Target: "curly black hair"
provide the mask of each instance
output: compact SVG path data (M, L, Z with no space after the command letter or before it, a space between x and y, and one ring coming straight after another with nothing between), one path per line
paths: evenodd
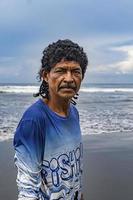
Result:
M40 70L38 74L39 79L41 82L42 75L44 71L49 72L50 72L51 68L53 67L59 62L63 59L65 60L63 61L74 61L79 63L82 70L82 75L84 79L84 74L85 74L88 63L88 59L86 53L84 52L82 47L81 47L76 43L75 43L68 39L64 39L66 40L58 40L58 41L48 45L49 46L45 48L43 52L43 56L41 60L41 65L42 63ZM33 96L38 96L40 95L44 98L49 98L48 85L46 81L44 79L42 82L38 93ZM72 103L74 103L74 100L72 100ZM76 96L75 98L77 98Z

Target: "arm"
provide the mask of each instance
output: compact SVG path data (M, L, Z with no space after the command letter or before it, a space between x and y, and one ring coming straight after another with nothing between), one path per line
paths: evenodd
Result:
M39 196L39 192L41 185L41 177L42 161L43 157L44 139L41 132L40 127L35 121L31 120L21 120L17 128L14 139L15 155L15 166L16 164L18 171L17 178L18 192L19 190L18 200L37 200Z

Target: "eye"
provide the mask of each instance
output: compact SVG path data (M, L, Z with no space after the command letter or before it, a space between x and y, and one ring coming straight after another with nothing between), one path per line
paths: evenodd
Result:
M77 69L73 71L74 74L78 74L78 75L82 74L82 73L80 69Z
M75 73L80 73L78 74L82 73L78 70L76 70Z

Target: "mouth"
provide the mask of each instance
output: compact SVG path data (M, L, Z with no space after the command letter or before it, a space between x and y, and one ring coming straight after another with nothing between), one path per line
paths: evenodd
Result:
M60 87L59 90L61 90L65 92L75 92L76 90L76 88L74 87Z

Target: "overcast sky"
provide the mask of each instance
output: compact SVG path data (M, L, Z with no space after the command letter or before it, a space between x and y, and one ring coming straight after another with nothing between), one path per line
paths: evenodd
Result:
M133 0L22 0L1 0L0 3L0 83L37 83L36 76L40 66L40 61L43 49L50 43L59 39L70 39L80 44L87 53L89 60L88 70L87 71L84 82L98 83L129 83L133 82L133 4Z

